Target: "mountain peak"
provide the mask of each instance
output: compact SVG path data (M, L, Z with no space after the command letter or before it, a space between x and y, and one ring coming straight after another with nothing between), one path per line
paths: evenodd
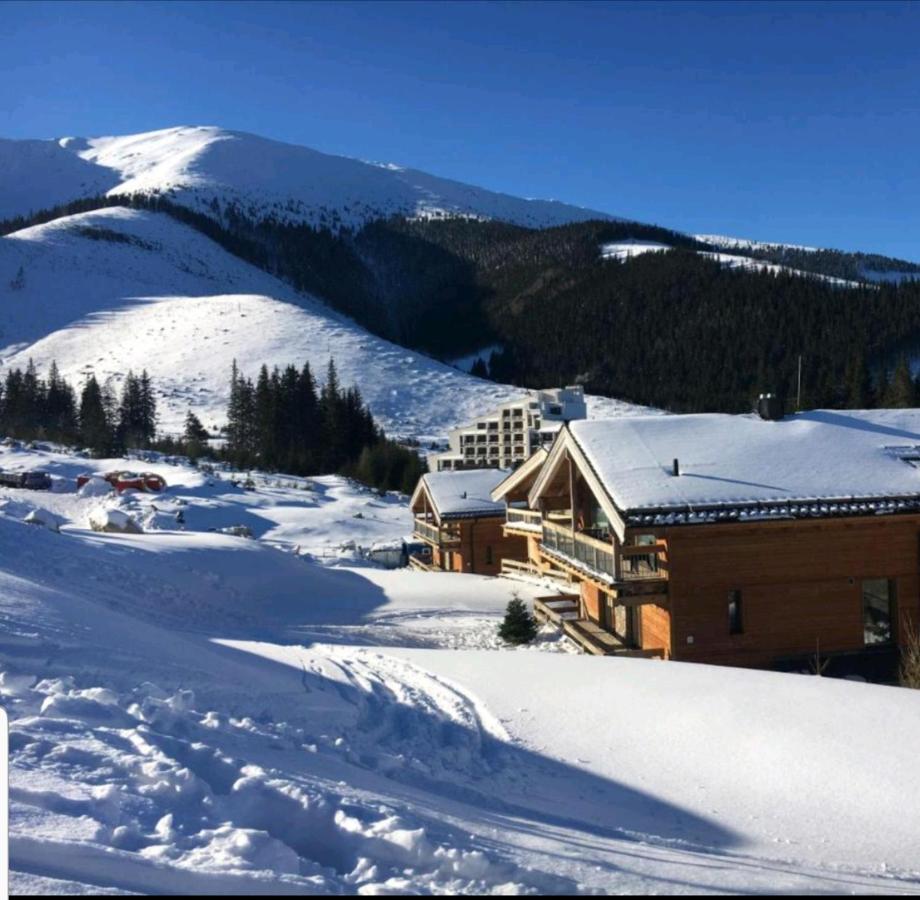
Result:
M7 183L16 158L29 154L29 141L4 141L3 160L10 164L0 168L0 194L7 202L0 206L0 217L4 218L99 193L169 193L176 201L205 212L232 203L242 208L251 218L265 217L332 228L359 227L370 221L395 215L432 218L469 217L498 220L531 227L542 227L613 216L552 200L524 199L451 180L390 162L368 162L211 125L180 125L136 134L95 137L66 137L46 144L53 159L44 167L58 170L54 179L47 170L27 180L41 189Z

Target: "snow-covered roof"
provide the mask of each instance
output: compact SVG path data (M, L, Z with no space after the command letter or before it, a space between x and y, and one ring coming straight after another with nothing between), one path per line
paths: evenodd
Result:
M423 476L422 481L440 518L458 518L482 515L504 515L505 508L503 503L493 501L490 496L492 490L509 475L509 469L472 469L470 470L448 471L428 473Z
M734 518L764 518L893 512L920 509L920 410L843 411L819 410L789 416L780 421L765 421L755 415L702 414L571 422L570 432L627 524L680 524ZM672 475L673 459L679 459L679 476Z

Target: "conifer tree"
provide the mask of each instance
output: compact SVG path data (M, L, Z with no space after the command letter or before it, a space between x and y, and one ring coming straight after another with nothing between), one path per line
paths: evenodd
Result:
M96 455L101 456L110 450L113 437L111 423L104 404L103 393L95 376L91 374L82 390L79 411L79 432L81 443Z
M499 628L499 637L506 642L513 644L521 644L530 642L536 637L537 631L536 621L527 608L526 604L515 594L507 605L505 617Z
M191 459L196 459L205 453L208 447L208 433L197 416L192 411L188 409L184 425L183 440L185 452Z
M888 392L886 406L893 408L907 408L914 407L916 403L914 384L906 358L902 357L896 366Z

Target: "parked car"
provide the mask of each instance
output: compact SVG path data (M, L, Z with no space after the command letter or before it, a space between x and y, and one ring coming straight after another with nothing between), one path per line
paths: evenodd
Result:
M128 489L150 492L160 492L167 487L165 480L159 474L147 472L139 473L121 470L107 473L101 477L113 486L116 491L121 492ZM77 486L82 488L91 478L96 477L91 473L85 473L77 476Z
M0 472L0 485L9 487L33 490L50 490L52 487L52 481L50 477L47 473L39 471L28 471L26 472Z

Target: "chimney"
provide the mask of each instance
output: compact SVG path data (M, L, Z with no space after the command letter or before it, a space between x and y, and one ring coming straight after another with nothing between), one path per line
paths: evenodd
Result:
M676 477L680 475L679 460L676 458L673 459L672 475Z

